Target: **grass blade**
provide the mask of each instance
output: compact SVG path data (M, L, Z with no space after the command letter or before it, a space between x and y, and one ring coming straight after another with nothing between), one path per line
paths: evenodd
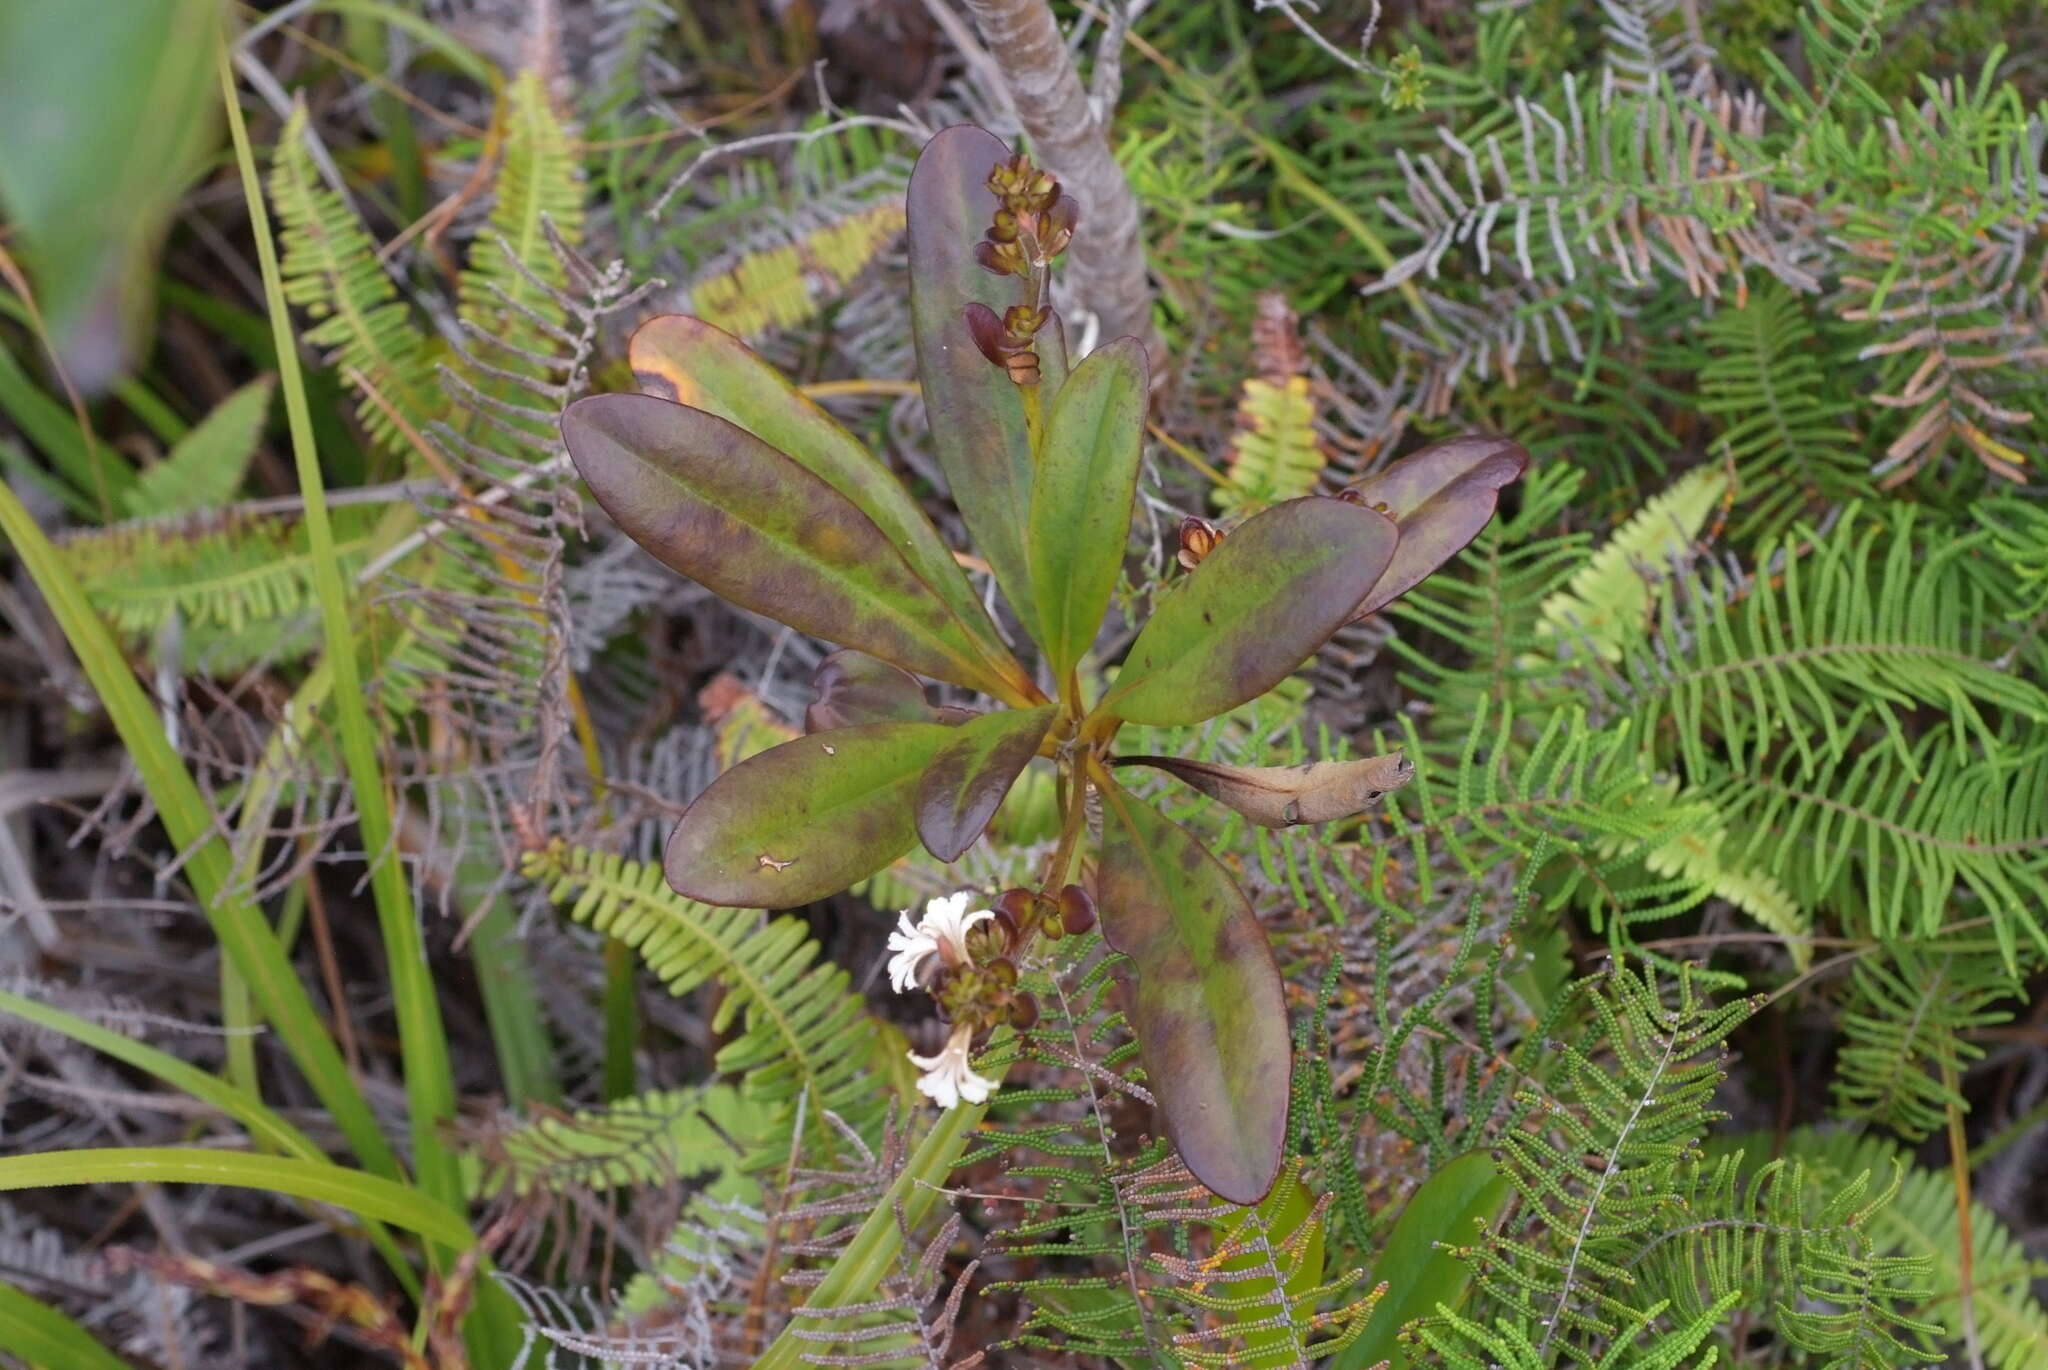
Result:
M407 879L393 852L392 814L361 679L346 579L338 557L275 248L247 130L241 115L226 45L219 54L221 87L247 203L271 320L324 633L342 753L356 803L364 845L372 862L371 880L399 1032L415 1164L421 1188L433 1199L459 1207L465 1200L455 1159L444 1143L441 1130L454 1116L454 1088L437 1001Z

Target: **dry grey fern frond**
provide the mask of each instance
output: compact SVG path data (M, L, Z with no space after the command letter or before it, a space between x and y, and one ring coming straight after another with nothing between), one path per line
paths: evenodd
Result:
M1810 212L1804 202L1773 191L1735 151L1759 141L1766 111L1759 97L1720 90L1704 67L1680 90L1664 79L1648 93L1633 94L1609 67L1590 92L1569 72L1563 76L1557 111L1522 96L1513 100L1514 129L1507 139L1488 132L1475 146L1441 127L1442 154L1395 152L1406 192L1400 203L1382 196L1379 207L1420 241L1367 289L1385 291L1423 275L1435 277L1452 248L1469 244L1481 277L1510 266L1521 281L1581 286L1593 278L1607 291L1641 290L1661 278L1677 278L1693 295L1712 297L1739 286L1741 270L1753 264L1808 292L1817 287L1803 261L1812 256Z
M141 1270L115 1275L98 1253L80 1253L77 1243L9 1203L0 1200L0 1272L8 1283L72 1311L80 1323L125 1357L165 1364L202 1364L221 1353L226 1331L192 1290L160 1283Z
M478 282L478 293L548 350L474 329L441 375L458 417L429 427L446 474L442 495L420 503L431 546L418 563L393 564L371 583L372 594L428 649L385 672L378 685L423 702L423 714L398 769L422 782L438 847L471 852L473 831L505 850L514 812L566 820L573 807L564 773L572 716L570 661L573 632L565 583L565 543L582 530L581 508L553 427L560 408L587 388L586 367L609 319L641 302L654 286L632 284L621 263L601 268L579 253L544 216L543 230L554 261L545 275L500 243L500 258L519 281L518 293L493 278Z

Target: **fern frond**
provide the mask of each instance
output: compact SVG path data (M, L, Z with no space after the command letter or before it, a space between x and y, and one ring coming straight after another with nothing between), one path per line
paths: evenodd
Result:
M1826 508L1874 493L1867 468L1853 440L1851 417L1857 407L1851 396L1835 389L1839 375L1826 367L1824 343L1795 292L1779 283L1767 282L1739 307L1717 313L1702 329L1709 359L1698 370L1699 410L1722 421L1714 448L1735 464L1737 500L1730 531L1741 540L1780 530L1796 515L1818 516Z
M1587 649L1605 661L1619 660L1624 643L1640 640L1647 632L1658 587L1672 576L1675 566L1690 562L1698 536L1721 505L1729 487L1725 473L1709 466L1693 470L1648 502L1608 538L1571 579L1566 589L1545 599L1540 610L1539 635L1570 641L1574 650Z
M300 520L282 515L238 515L231 512L175 520L131 522L75 534L61 544L66 560L96 607L124 637L137 644L154 643L175 617L183 634L182 669L226 675L264 656L286 661L317 647L317 633L309 629L314 614L313 561ZM371 506L338 506L333 512L337 553L346 575L367 562L375 542L379 511Z
M2048 722L2048 693L1997 665L1984 593L1958 564L1973 548L1968 537L1926 546L1914 510L1902 505L1877 516L1852 508L1825 537L1763 549L1760 562L1779 573L1747 584L1713 573L1685 582L1652 635L1625 649L1618 669L1597 674L1592 683L1649 738L1675 737L1675 750L1696 782L1727 767L1757 771L1780 747L1791 758L1790 775L1811 776L1832 767L1858 748L1887 753L1914 769L1923 764L1908 737L1904 715L1925 707L1946 716L1948 727L1928 736L1957 759L2003 753L1992 725L1999 713Z
M715 1055L718 1072L742 1075L744 1097L793 1105L800 1094L809 1094L814 1122L827 1109L865 1129L876 1126L889 1101L867 1069L880 1052L876 1027L843 969L819 958L819 949L799 919L779 916L763 924L758 911L715 908L687 900L670 889L659 867L557 841L524 856L522 874L546 887L549 899L573 918L632 946L672 994L682 995L714 979L725 990L711 1024L717 1034L740 1029Z
M1652 88L1638 95L1608 67L1594 85L1567 72L1553 102L1516 96L1511 130L1497 134L1492 116L1462 138L1441 127L1442 153L1394 152L1406 192L1403 202L1381 197L1381 210L1419 242L1367 289L1388 290L1421 275L1435 277L1451 248L1469 243L1482 277L1501 265L1515 267L1523 279L1575 283L1597 271L1612 279L1611 290L1640 289L1669 274L1697 295L1718 295L1748 261L1783 272L1777 256L1756 234L1741 232L1756 215L1736 156L1758 133L1762 110L1754 100L1713 93L1688 98L1660 74Z
M539 74L528 69L508 84L503 96L504 150L487 227L472 247L460 284L459 314L470 336L494 345L494 363L519 369L519 353L554 354L560 347L561 312L552 294L566 285L566 265L547 237L548 224L570 248L580 242L584 208L581 160Z
M1276 381L1256 376L1244 380L1231 447L1226 462L1227 482L1210 492L1217 511L1227 516L1246 516L1275 503L1304 496L1316 488L1326 461L1315 430L1307 377L1298 375Z
M264 376L229 395L170 449L162 461L144 471L124 497L127 513L137 518L167 517L223 506L234 497L257 450L271 399L272 379Z
M1968 1104L1950 1083L1985 1053L1966 1033L2010 1020L2012 1011L1997 1004L2018 995L2019 987L1999 958L1984 953L1897 942L1862 957L1855 964L1848 999L1836 1020L1846 1039L1838 1056L1833 1094L1846 1115L1871 1119L1917 1141L1944 1125L1949 1109L1968 1111Z
M326 350L332 362L358 373L367 383L356 412L367 434L393 452L406 452L405 425L417 431L442 407L432 383L427 337L378 259L372 240L343 198L321 184L306 146L306 112L301 104L288 121L277 147L268 188L281 223L282 270L286 300L305 309L316 324L304 334L307 341Z
M1873 745L1817 774L1807 774L1795 754L1754 768L1707 767L1696 781L1696 791L1726 817L1735 861L1779 874L1794 896L1810 908L1831 903L1878 937L1933 936L1956 912L1958 898L1992 919L1992 930L2009 964L2018 964L2022 939L2041 949L2048 944L2048 746L1987 760L1962 754L1939 729L1904 754Z
M1788 1138L1787 1151L1800 1157L1816 1183L1826 1188L1864 1171L1902 1170L1896 1199L1872 1214L1868 1232L1879 1248L1917 1258L1927 1265L1926 1290L1913 1304L1916 1316L1939 1323L1950 1345L1961 1342L1962 1227L1952 1175L1918 1167L1899 1146L1870 1131L1823 1134L1800 1130ZM1974 1201L1970 1205L1971 1256L1969 1296L1986 1364L1996 1370L2030 1370L2048 1361L2048 1311L2032 1290L2044 1266L1993 1211Z
M822 306L844 289L902 233L906 221L901 203L890 202L859 209L792 236L788 242L752 248L726 269L700 277L690 287L691 310L700 317L744 339L753 340L773 331L796 327L816 316Z
M1561 709L1543 716L1542 730L1526 748L1517 747L1515 713L1503 708L1496 718L1483 702L1477 706L1462 750L1452 765L1439 761L1408 724L1407 750L1418 770L1412 783L1390 795L1382 816L1387 831L1368 844L1368 897L1388 913L1406 914L1439 901L1439 886L1456 875L1471 883L1504 868L1555 873L1546 887L1546 904L1552 908L1577 895L1586 899L1598 921L1610 914L1625 923L1669 916L1706 898L1708 886L1683 877L1646 887L1618 882L1629 863L1711 822L1711 810L1695 800L1678 796L1646 768L1639 748L1626 724L1595 733L1578 710Z
M681 1179L739 1171L748 1157L750 1143L757 1143L769 1128L760 1103L746 1099L731 1085L715 1083L692 1089L647 1091L593 1110L544 1116L493 1140L485 1191L503 1186L514 1192L660 1188Z

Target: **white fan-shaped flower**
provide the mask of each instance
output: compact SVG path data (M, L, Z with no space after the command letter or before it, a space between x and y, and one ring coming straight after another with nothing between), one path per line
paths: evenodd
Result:
M964 891L930 901L918 923L913 926L906 911L899 914L899 928L888 937L888 949L892 954L887 968L893 991L901 993L914 986L924 959L937 953L951 966L971 962L965 941L968 931L979 923L995 917L989 909L969 911L970 894Z
M963 1099L971 1103L984 1103L998 1082L975 1073L969 1061L968 1052L972 1028L964 1023L954 1027L945 1047L935 1056L925 1057L910 1052L910 1061L922 1072L917 1089L943 1109L949 1109Z

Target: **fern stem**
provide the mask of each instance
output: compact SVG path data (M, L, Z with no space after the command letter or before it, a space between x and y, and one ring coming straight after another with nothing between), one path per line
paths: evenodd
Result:
M1966 1353L1972 1370L1985 1370L1976 1312L1974 1266L1975 1250L1971 1196L1970 1153L1964 1129L1956 1065L1952 1051L1943 1053L1941 1064L1942 1084L1948 1099L1946 1108L1947 1134L1955 1192L1958 1230L1958 1295Z

